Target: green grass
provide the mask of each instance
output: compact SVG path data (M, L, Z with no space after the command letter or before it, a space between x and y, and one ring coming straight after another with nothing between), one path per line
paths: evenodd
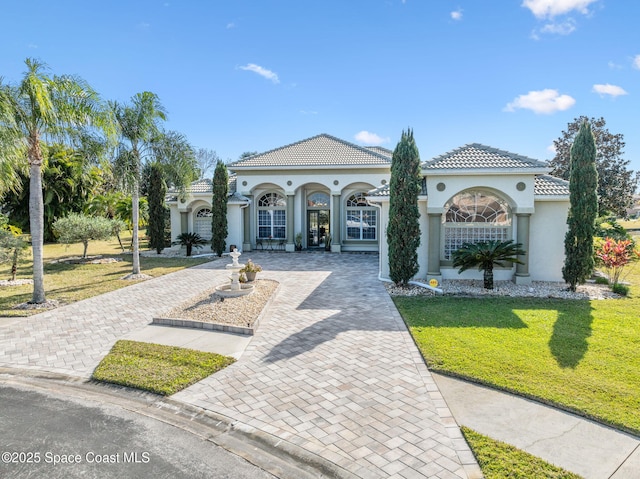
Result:
M640 322L637 315L640 308L637 287L639 277L636 270L632 279L631 296L625 299L590 301L525 298L398 297L394 299L430 369L460 376L559 406L626 430L640 433Z
M52 263L52 261L75 256L82 256L82 244L69 245L45 244L44 249L45 290L47 299L57 300L64 305L131 285L134 281L120 279L132 270L132 254L122 254L116 239L112 241L90 242L88 256L98 255L120 258L121 262L104 264L86 264ZM209 261L212 258L194 258L140 257L142 272L154 277L160 276ZM32 298L33 285L21 285L23 286L0 287L0 317L15 316L26 316L38 313L38 310L15 310L11 308ZM29 254L19 265L17 279L32 279L32 262ZM0 279L10 279L9 265L3 263L0 267ZM131 238L123 238L126 245Z
M579 475L566 471L543 460L509 445L492 439L463 426L461 430L479 464L486 479L582 479Z
M640 219L634 219L632 220L618 220L617 222L626 229L633 229L640 228Z
M198 351L190 349L124 340L119 340L115 344L109 354L103 359L95 370L92 377L97 380L145 390L163 395L171 395L232 364L236 359L217 354Z

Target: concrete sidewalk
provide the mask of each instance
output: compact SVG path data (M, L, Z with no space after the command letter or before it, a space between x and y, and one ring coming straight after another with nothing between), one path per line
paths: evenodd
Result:
M640 478L640 438L633 436L569 413L530 400L458 379L432 373L441 392L459 425L464 425L494 439L505 442L567 470L581 475L586 479L629 479Z

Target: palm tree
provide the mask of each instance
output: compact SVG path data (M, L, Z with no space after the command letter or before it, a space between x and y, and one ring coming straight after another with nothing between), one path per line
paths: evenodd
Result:
M140 276L139 243L138 237L139 211L139 190L142 166L145 161L154 156L154 141L161 133L159 122L166 120L166 112L157 95L150 92L142 92L133 96L130 105L113 104L113 110L120 129L120 140L115 161L116 171L126 187L131 191L132 199L132 223L133 269L130 277L135 278Z
M516 257L526 254L520 243L514 244L512 240L505 241L492 240L475 243L464 243L458 250L454 251L452 255L454 267L459 267L459 274L466 270L477 266L479 271L483 271L484 284L484 288L491 290L494 288L494 277L493 272L494 266L504 267L505 263L516 264L524 264Z
M178 244L182 246L186 246L186 256L191 256L193 247L200 248L208 242L197 233L193 232L180 233L182 234L177 236L176 241L171 244Z
M24 155L19 140L14 133L13 129L6 128L6 124L13 124L13 114L3 107L9 106L0 104L0 152L3 152L0 156L0 197L9 192L17 193L20 189L21 181L21 177L20 173L26 174L26 169L20 160ZM2 87L0 78L0 88Z
M15 149L24 153L19 159L29 167L30 187L29 210L33 257L33 294L31 302L40 304L46 302L44 286L43 251L44 212L42 188L42 168L44 160L41 141L71 143L79 138L81 131L91 128L97 128L108 134L112 132L111 117L103 106L97 93L82 79L72 76L48 76L46 64L33 59L26 59L27 70L18 85L0 84L0 137L14 138L20 145Z

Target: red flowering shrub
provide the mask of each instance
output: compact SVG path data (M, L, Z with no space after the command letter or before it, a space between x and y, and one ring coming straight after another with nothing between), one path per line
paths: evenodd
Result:
M618 240L608 237L604 241L597 245L596 250L596 256L602 264L607 273L612 284L618 284L624 267L640 258L640 251L635 249L632 240Z

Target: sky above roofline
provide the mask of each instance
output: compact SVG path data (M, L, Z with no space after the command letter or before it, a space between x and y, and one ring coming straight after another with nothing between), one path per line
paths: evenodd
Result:
M0 54L0 75L7 81L17 81L25 70L24 59L31 56L47 63L55 74L77 74L89 82L106 100L126 101L135 93L146 90L156 92L170 114L167 128L183 132L194 146L214 149L222 159L235 160L245 151L264 152L325 132L361 146L380 146L393 150L404 129L412 128L423 162L468 143L481 143L540 160L553 158L552 143L573 119L581 115L605 118L609 131L625 135L625 157L640 171L640 142L636 117L640 107L640 49L636 24L640 14L640 3L608 0L539 0L480 2L471 0L430 2L414 0L370 0L302 2L292 0L219 2L181 1L92 2L63 0L56 2L26 0L4 4Z

